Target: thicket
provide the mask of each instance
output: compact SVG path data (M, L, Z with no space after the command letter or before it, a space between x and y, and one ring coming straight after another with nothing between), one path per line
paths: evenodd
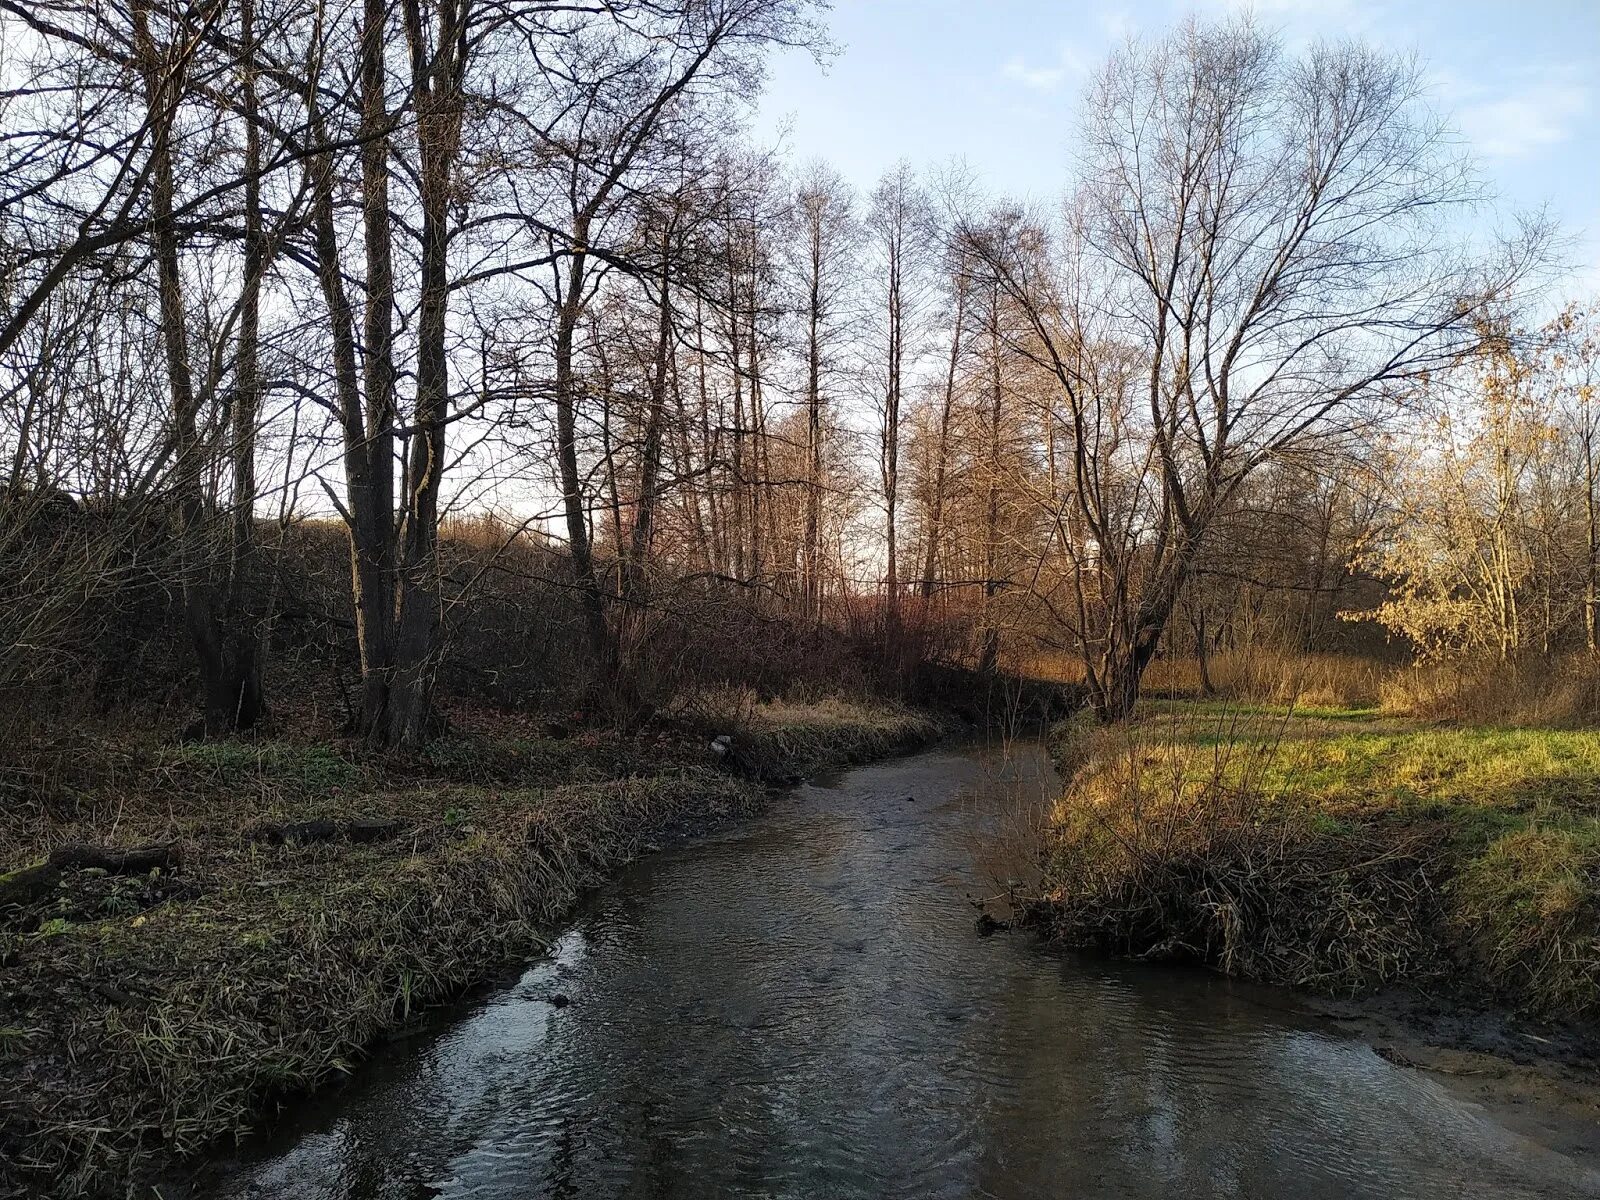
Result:
M630 625L619 668L630 684L623 692L595 686L580 592L563 547L489 519L446 525L440 541L447 614L436 669L442 701L547 713L552 719L637 728L654 716L692 712L710 720L737 716L738 696L907 696L915 690L919 667L951 649L954 627L906 611L893 620L872 601L838 604L825 621L803 620L736 585L716 580L670 582ZM31 623L0 647L0 705L14 734L82 723L151 723L174 734L192 722L195 673L176 575L184 569L182 537L161 523L132 521L63 504L36 514L10 559L0 559L0 589L12 620ZM261 526L259 562L247 601L258 614L271 707L267 728L328 735L354 728L359 703L360 655L349 610L349 552L344 530L330 521L304 520Z

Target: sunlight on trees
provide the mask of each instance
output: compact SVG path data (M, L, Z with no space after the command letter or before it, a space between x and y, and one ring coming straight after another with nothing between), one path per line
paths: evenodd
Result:
M1446 120L1427 105L1418 63L1349 41L1295 50L1248 19L1190 23L1116 51L1082 97L1067 200L1059 214L988 196L957 168L928 174L902 162L862 196L825 163L795 165L752 145L741 127L774 46L829 50L815 11L800 0L708 0L575 8L449 0L104 5L0 0L9 47L0 79L0 441L6 473L0 526L1 680L66 680L97 659L125 611L177 597L209 733L249 727L294 691L273 648L308 606L294 599L296 533L335 519L349 544L349 594L317 617L357 664L344 696L352 725L375 746L417 746L436 728L434 690L490 579L513 575L545 589L566 670L547 690L633 722L659 706L687 657L663 623L778 621L796 645L809 627L853 630L900 667L939 657L990 673L1053 662L1109 721L1127 716L1157 655L1255 644L1349 640L1336 615L1367 614L1424 653L1551 651L1596 640L1597 532L1592 309L1524 331L1553 231L1537 220L1492 243L1460 232L1492 202Z

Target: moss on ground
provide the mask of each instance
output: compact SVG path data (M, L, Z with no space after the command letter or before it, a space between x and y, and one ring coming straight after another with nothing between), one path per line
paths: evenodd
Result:
M1099 730L1078 728L1060 742L1075 775L1054 817L1049 882L1034 915L1065 940L1133 955L1198 959L1259 980L1355 993L1395 982L1448 981L1544 1016L1600 1020L1600 733L1565 729L1429 726L1363 709L1303 709L1167 701L1146 705L1128 727Z
M758 782L716 770L705 734L682 729L636 737L552 731L538 723L461 713L451 734L410 759L372 757L345 746L263 741L170 746L106 740L44 749L0 776L9 801L0 820L0 869L23 866L69 840L126 845L172 840L184 851L177 871L135 877L71 870L34 903L0 912L0 1196L120 1193L143 1171L259 1126L280 1099L349 1071L371 1043L504 964L534 951L579 893L665 833L749 811L762 800ZM743 734L773 767L796 773L909 747L932 737L940 726L910 709L832 703L759 709ZM251 833L311 820L345 823L367 819L395 823L374 840L266 840Z

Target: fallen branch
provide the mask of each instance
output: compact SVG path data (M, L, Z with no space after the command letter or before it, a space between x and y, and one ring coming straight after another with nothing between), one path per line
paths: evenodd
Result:
M98 869L109 873L127 875L144 874L154 870L175 870L181 863L181 853L177 842L124 849L104 847L81 843L67 843L53 850L46 861L0 876L0 906L27 904L55 886L62 872L67 869Z

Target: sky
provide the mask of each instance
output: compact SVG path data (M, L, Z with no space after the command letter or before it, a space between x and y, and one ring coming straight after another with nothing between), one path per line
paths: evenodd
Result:
M1389 50L1420 55L1430 85L1430 100L1468 140L1507 212L1547 207L1570 240L1562 252L1573 274L1559 286L1565 293L1600 293L1600 0L1080 0L837 0L827 20L838 52L825 68L799 50L777 56L753 130L762 143L783 146L797 160L824 157L863 193L900 157L926 167L963 158L991 191L1042 202L1054 201L1067 185L1079 94L1088 78L1127 35L1158 34L1190 14L1218 15L1247 8L1292 45L1352 34Z

